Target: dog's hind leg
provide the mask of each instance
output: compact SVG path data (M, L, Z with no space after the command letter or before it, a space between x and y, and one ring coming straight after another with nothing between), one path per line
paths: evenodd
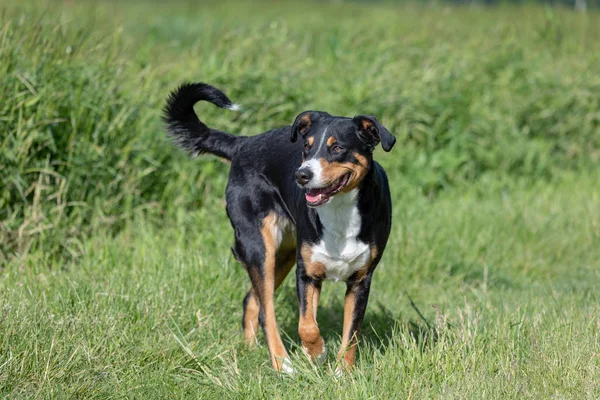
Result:
M260 306L258 301L258 297L254 293L252 288L244 298L243 305L243 311L242 324L244 339L249 346L252 346L256 344L256 336L258 332L259 322L259 316Z
M244 338L245 342L250 346L254 346L257 342L257 338L259 323L259 317L260 307L258 298L252 288L244 298L243 305L243 314L242 323ZM277 252L276 260L275 281L275 291L279 287L289 273L296 261L295 254L295 249L280 251Z
M276 269L277 259L277 250L281 242L280 235L278 229L279 216L273 212L258 220L240 219L232 220L236 234L235 252L246 266L252 285L252 289L245 302L244 335L247 340L253 340L256 329L256 314L257 306L261 317L260 320L269 350L273 367L278 371L291 372L288 354L283 344L277 325L274 306L274 290L281 282L293 264L289 260L285 268Z

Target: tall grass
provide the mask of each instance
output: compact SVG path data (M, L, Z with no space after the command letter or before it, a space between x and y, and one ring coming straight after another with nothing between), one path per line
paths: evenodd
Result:
M42 251L33 251L22 265L14 261L0 276L0 396L12 399L39 398L175 398L294 399L433 398L540 399L553 398L596 399L600 390L600 300L597 288L600 281L600 189L593 180L577 178L574 182L539 184L498 195L479 195L476 186L487 186L483 181L463 190L445 191L433 202L419 195L395 203L395 222L385 255L375 274L355 371L341 378L334 378L335 356L342 329L344 284L324 283L317 320L331 354L321 367L312 367L302 353L297 335L298 311L293 273L275 295L278 323L299 375L279 378L271 368L263 335L258 348L249 351L243 342L240 327L242 301L249 284L246 271L230 256L229 224L222 210L188 212L183 223L155 224L137 217L117 234L98 228L84 244L83 256L71 262L41 262Z
M212 82L245 106L243 113L232 115L204 105L198 108L208 123L239 134L253 134L291 122L301 110L315 108L341 115L371 113L378 116L401 140L391 154L382 156L395 185L433 195L440 190L486 180L509 186L515 181L555 180L563 171L583 171L598 164L600 153L600 16L594 13L582 15L559 9L470 9L343 5L312 6L266 3L260 5L179 3L168 6L152 3L115 4L9 3L2 6L0 36L0 260L26 256L33 249L43 249L48 257L80 255L82 238L98 226L119 230L138 212L160 220L181 210L197 209L219 200L209 192L222 193L226 167L216 161L190 162L166 142L159 117L164 98L170 89L186 79Z

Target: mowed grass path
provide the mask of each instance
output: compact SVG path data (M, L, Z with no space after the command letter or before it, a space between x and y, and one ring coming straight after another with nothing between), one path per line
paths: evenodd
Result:
M39 265L34 258L5 268L0 283L0 375L1 393L10 397L155 398L263 398L597 398L600 393L600 311L598 291L600 280L600 191L594 180L579 179L551 187L544 185L485 195L476 189L445 195L435 201L405 194L395 205L393 234L386 255L376 274L355 372L336 380L331 373L336 364L332 354L322 367L309 366L298 347L294 278L288 279L276 296L278 319L300 374L292 377L279 377L270 369L265 344L251 351L241 341L241 301L248 287L246 274L229 253L231 234L220 200L215 200L212 208L185 215L160 229L144 220L133 220L116 238L99 233L85 243L84 257L71 264ZM329 283L325 284L318 318L329 349L337 348L341 329L343 284Z
M600 15L547 8L503 9L334 4L323 6L273 3L233 4L133 2L9 2L0 11L0 202L0 397L20 398L416 398L600 398L600 188L597 167L600 156ZM342 322L343 284L325 283L318 319L331 354L323 366L311 367L298 348L298 315L293 273L276 295L278 321L299 374L280 378L271 370L265 343L250 351L241 341L241 302L249 286L245 272L231 257L232 231L225 215L223 196L228 167L211 157L192 161L168 143L159 115L168 91L184 80L204 80L222 88L245 109L238 114L199 104L198 111L209 125L246 136L289 123L304 109L323 109L337 115L374 114L399 137L390 154L377 150L376 157L389 173L394 206L394 224L390 242L375 276L355 371L336 380L332 375Z

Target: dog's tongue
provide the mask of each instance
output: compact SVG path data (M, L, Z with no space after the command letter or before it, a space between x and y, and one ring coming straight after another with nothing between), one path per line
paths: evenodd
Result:
M312 203L316 203L321 201L324 195L322 189L314 189L307 192L306 191L305 197L308 202Z
M308 202L312 204L319 204L327 200L330 195L336 190L335 184L331 185L326 187L313 189L309 190L305 193L305 197Z

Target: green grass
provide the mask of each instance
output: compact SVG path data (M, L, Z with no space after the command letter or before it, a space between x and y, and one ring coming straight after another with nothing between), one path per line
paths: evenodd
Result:
M0 286L2 318L0 337L2 391L12 397L105 397L164 398L229 396L233 397L330 398L406 397L596 398L600 392L600 331L598 285L600 281L600 232L599 191L591 179L552 187L542 185L483 196L473 191L445 195L433 202L415 195L396 205L394 229L389 249L375 276L356 371L338 381L330 374L336 363L332 356L320 368L311 368L298 349L296 299L293 279L288 280L276 296L279 323L301 373L293 377L278 378L271 369L264 340L260 349L248 350L242 342L240 328L241 304L248 282L244 270L228 255L229 233L224 211L196 211L163 229L136 218L115 237L101 231L84 243L83 257L74 263L46 265L34 256L5 270ZM339 345L342 318L343 284L325 284L318 319L330 350ZM410 298L427 319L426 323L411 306Z
M597 168L600 150L600 15L547 8L464 8L345 4L324 6L265 3L260 5L133 2L124 3L7 2L0 11L0 396L16 398L600 398L600 188ZM278 321L300 374L281 378L271 370L266 345L250 351L241 341L241 303L249 280L229 252L233 234L225 215L223 195L228 166L210 157L191 161L166 141L159 115L168 91L184 80L204 80L222 88L245 109L238 115L208 106L197 107L209 125L246 135L289 123L304 109L322 109L338 115L374 114L400 139L391 154L376 153L391 179L395 223L388 248L375 277L355 371L339 379L333 378L334 356L318 368L307 363L298 347L296 298L293 277L276 294ZM324 287L318 321L332 355L341 341L343 285L330 283Z

